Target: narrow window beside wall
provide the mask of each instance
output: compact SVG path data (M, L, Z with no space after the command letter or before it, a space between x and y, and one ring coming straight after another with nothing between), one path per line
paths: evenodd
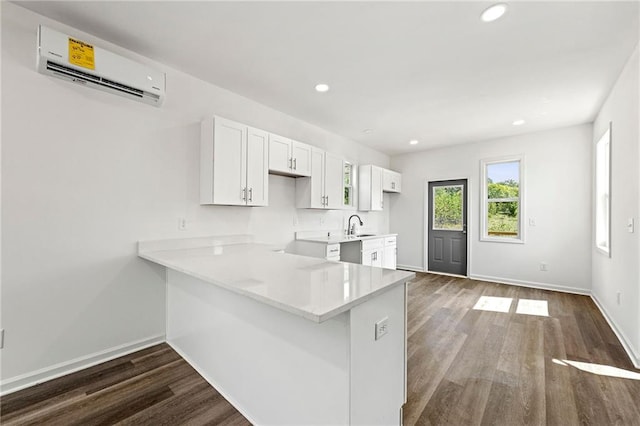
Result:
M481 190L482 195L481 224L482 228L481 241L495 241L524 243L522 220L523 212L523 194L524 190L523 179L523 158L519 156L493 160L481 160L482 185Z
M610 153L611 131L611 122L609 127L603 136L596 142L595 193L595 241L597 249L603 253L610 256L610 171Z

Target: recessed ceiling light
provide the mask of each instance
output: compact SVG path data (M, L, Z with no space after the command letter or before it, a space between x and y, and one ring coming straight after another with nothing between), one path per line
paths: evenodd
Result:
M409 143L411 145L416 145L418 144L418 140L412 139L414 140L410 140Z
M314 87L317 92L322 92L320 93L326 92L329 90L329 86L327 84L321 83L322 84L318 84Z
M373 131L373 129L368 128L366 129L365 130L364 128L363 133L368 134L372 133Z
M520 119L513 121L512 125L517 126L519 126L525 124L525 120L521 119Z
M493 5L483 11L481 15L481 20L485 22L491 22L496 20L500 18L506 11L507 5L503 3L500 3Z

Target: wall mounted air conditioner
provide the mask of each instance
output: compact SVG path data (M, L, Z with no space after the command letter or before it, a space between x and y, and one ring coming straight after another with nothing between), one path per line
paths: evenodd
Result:
M37 68L39 73L51 75L107 92L116 94L158 107L163 103L165 96L165 74L152 69L139 63L51 29L40 25L38 29L37 52Z

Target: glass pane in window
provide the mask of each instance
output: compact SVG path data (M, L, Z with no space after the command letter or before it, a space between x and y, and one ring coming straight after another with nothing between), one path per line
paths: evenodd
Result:
M442 230L463 231L463 189L461 185L454 185L452 186L441 186L433 188L433 230Z
M346 206L350 206L351 204L351 192L352 188L350 187L344 187L344 205Z
M487 204L487 223L488 235L509 238L518 238L519 232L519 205L518 201L489 201Z
M348 186L351 185L352 165L348 163L345 163L344 168L344 185Z
M519 161L513 161L511 162L504 162L492 164L487 164L487 195L488 199L496 199L519 198Z

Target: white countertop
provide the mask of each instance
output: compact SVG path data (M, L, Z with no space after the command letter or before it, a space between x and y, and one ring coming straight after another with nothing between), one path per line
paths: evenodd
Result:
M212 245L204 239L192 239L196 244L179 240L167 240L159 242L139 243L139 256L148 260L283 310L317 322L322 322L350 309L397 285L402 284L416 276L411 272L392 270L276 252L274 246L244 242L222 243L218 241Z
M372 239L383 238L391 236L397 236L397 234L385 234L373 235L359 236L351 235L338 234L334 235L326 236L327 235L318 236L298 237L297 240L300 241L304 241L317 242L329 244L334 244Z

